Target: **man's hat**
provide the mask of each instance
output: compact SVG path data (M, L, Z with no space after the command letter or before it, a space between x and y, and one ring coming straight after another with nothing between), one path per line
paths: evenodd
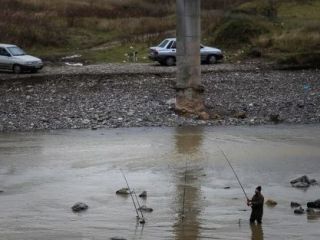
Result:
M262 189L261 186L259 186L255 189L258 190L260 193Z

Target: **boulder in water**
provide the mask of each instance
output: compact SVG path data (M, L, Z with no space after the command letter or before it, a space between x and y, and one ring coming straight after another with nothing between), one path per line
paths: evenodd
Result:
M121 195L126 195L130 194L130 192L128 188L122 188L118 190L117 189L116 194Z
M88 209L88 205L84 203L80 202L77 203L72 206L72 211L75 212L79 212L84 211Z
M307 205L308 208L316 208L320 209L320 199L317 200L313 202L308 202Z
M308 176L304 175L304 176L297 178L291 181L290 180L290 184L294 187L301 188L306 188L317 183L318 182L314 179L309 180Z
M294 214L304 214L305 212L305 210L301 207L298 208L294 210Z
M147 191L143 191L139 196L141 198L147 198Z
M300 204L296 202L291 202L290 206L291 204L291 208L296 208L301 207L301 204Z
M143 205L137 209L145 212L152 212L153 210L153 209L146 206L147 205Z
M291 181L289 182L292 184L294 184L300 182L310 183L308 176L304 175L305 176L302 176Z
M272 207L276 206L277 204L277 202L271 199L268 199L265 203L267 206Z

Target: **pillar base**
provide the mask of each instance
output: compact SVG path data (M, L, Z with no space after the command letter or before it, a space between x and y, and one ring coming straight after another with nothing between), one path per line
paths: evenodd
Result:
M189 115L189 114L201 116L205 111L205 109L203 97L203 88L199 87L195 88L188 88L182 89L184 88L179 88L177 89L175 110L180 114L185 115Z

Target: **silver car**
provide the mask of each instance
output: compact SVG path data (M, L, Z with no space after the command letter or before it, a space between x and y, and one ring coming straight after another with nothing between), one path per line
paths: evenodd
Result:
M37 71L43 68L43 63L41 59L28 55L20 48L15 45L5 44L0 44L0 70L8 70L18 74L24 71L38 72Z
M150 48L149 56L149 60L150 59L154 61L158 61L161 65L173 66L176 62L176 38L168 38L164 40L157 46L153 47ZM223 55L221 50L216 48L205 46L201 44L200 46L201 62L207 63L209 64L213 64L222 59L223 59Z

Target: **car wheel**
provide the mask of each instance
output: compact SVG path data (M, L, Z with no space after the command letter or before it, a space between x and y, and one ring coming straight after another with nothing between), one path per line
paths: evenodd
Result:
M21 73L22 71L22 69L20 65L14 65L13 68L13 72L17 74Z
M171 66L175 65L176 61L174 57L170 57L166 58L165 62L167 66Z
M209 57L208 55L207 62L209 64L215 64L217 61L216 57L214 55L210 55Z

